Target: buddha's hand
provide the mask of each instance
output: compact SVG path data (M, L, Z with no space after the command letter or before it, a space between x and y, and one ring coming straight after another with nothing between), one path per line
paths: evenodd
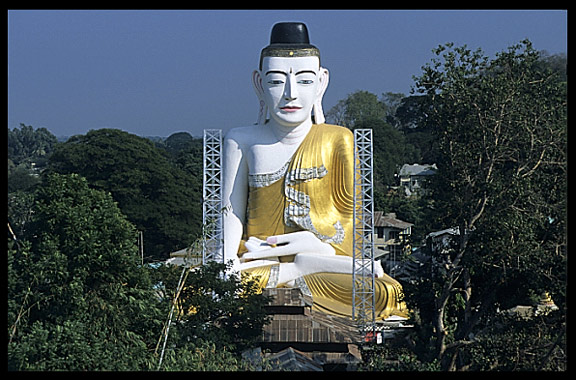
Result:
M335 249L329 244L321 241L312 233L308 231L299 231L292 233L267 237L266 243L271 247L258 250L251 250L243 255L242 258L252 260L278 257L283 256L295 255L304 253L309 255L328 256L335 256Z

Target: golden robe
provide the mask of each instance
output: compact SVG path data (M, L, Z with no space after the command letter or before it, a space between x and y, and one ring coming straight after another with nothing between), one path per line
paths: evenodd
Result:
M353 256L354 137L349 129L333 125L314 125L289 162L276 172L249 176L249 192L243 242L252 236L265 240L269 236L305 230L312 232L322 241L331 244L337 255ZM311 294L315 309L331 314L352 316L352 274L328 273L316 273L299 278L296 283L303 291ZM400 284L390 276L375 279L376 319L384 319L392 315L407 317L406 307L400 300L402 289ZM277 281L277 264L246 270L252 276L259 276L260 287L283 287ZM240 245L239 256L246 252L243 244ZM282 257L280 261L292 261L294 257Z

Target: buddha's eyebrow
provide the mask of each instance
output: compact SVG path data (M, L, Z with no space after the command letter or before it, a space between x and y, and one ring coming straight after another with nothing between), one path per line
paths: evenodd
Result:
M278 70L270 70L265 73L265 75L271 74L272 73L276 73L280 74L287 75L286 72ZM314 75L317 73L311 70L303 70L298 72L294 75L297 75L305 73L310 73Z
M303 70L298 72L294 75L304 74L302 73L310 73L314 75L316 75L316 72L315 72L311 70Z

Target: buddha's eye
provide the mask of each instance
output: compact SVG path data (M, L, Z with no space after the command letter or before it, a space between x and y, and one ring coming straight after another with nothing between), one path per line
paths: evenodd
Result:
M283 80L277 79L269 79L267 83L271 85L281 85L285 82Z
M301 84L305 85L309 85L314 83L314 81L312 80L302 79L304 80L299 80L298 83Z

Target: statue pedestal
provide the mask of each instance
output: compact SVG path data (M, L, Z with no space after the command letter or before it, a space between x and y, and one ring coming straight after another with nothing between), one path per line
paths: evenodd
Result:
M264 294L274 298L267 308L272 317L271 321L264 329L260 348L271 352L267 357L273 365L277 365L278 369L307 370L339 369L344 370L354 368L362 359L357 345L362 343L362 337L351 319L327 314L312 310L312 298L305 295L297 288L264 289Z

